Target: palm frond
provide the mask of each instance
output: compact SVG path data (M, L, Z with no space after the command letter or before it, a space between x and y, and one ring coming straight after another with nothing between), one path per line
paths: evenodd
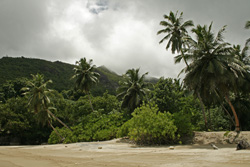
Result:
M215 42L220 41L218 42L223 42L224 38L223 33L224 33L226 29L226 25L224 25L219 31L215 40Z
M250 29L250 21L247 21L245 25L246 30L247 29Z

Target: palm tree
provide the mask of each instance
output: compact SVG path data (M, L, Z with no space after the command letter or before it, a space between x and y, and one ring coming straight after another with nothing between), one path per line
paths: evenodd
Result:
M193 41L189 35L188 36L187 28L194 26L193 21L189 20L183 23L182 24L183 20L182 16L183 14L182 12L178 18L178 13L177 11L175 15L171 10L168 17L168 15L164 15L164 18L168 20L166 21L162 21L161 20L160 25L167 27L157 32L158 35L162 33L167 33L167 35L158 43L161 43L168 39L167 47L166 45L166 50L168 50L171 44L171 50L173 54L176 52L181 54L176 56L175 59L175 63L179 63L183 59L185 63L187 68L189 67L187 60L192 58L192 55L184 54L189 48ZM196 92L198 98L200 102L200 105L202 110L205 123L206 129L208 129L206 116L205 113L205 108L199 92Z
M51 79L45 82L44 80L44 76L39 74L33 75L31 74L33 79L30 81L28 81L27 87L22 88L22 91L25 91L24 95L29 95L28 104L30 106L31 110L33 110L37 117L38 122L42 124L43 125L47 124L56 132L59 137L63 140L63 138L53 126L52 123L52 118L54 118L59 121L62 125L71 130L66 124L65 124L57 117L50 111L56 109L52 107L50 107L50 100L48 96L48 93L52 91L51 90L47 88L47 84L52 83Z
M213 98L214 94L217 94L221 96L224 96L229 105L230 106L235 118L236 127L236 131L240 131L239 125L239 121L237 115L233 106L229 98L229 92L235 88L236 84L236 80L242 73L244 71L242 62L238 60L234 54L232 54L232 49L229 43L224 42L223 37L223 33L225 30L225 26L220 30L216 36L211 32L212 28L212 22L209 27L203 26L198 25L197 28L191 30L196 34L197 41L194 41L192 47L191 51L193 56L193 62L189 66L182 70L183 73L185 71L186 75L184 79L184 84L191 89L195 91L200 93L202 99Z
M146 73L141 76L139 74L139 68L137 69L128 69L125 75L123 75L124 81L119 82L120 86L117 90L118 94L117 96L118 98L121 97L122 99L122 107L127 107L129 110L131 112L141 104L142 104L143 100L147 100L146 97L149 90L148 88L150 84L145 82L145 76L149 73Z
M86 58L82 58L84 59L80 59L80 61L76 61L76 65L74 69L73 68L75 75L71 78L76 78L75 85L75 89L78 90L82 91L82 92L87 94L89 98L91 109L92 107L92 111L94 111L91 100L90 95L90 90L93 85L98 83L99 81L99 79L98 79L100 75L99 73L95 72L96 66L94 65L92 65L92 59L89 60L89 62L87 62Z
M250 29L250 21L247 21L245 25L246 30L247 29ZM247 38L246 45L250 43L250 37L248 40Z
M183 19L182 17L183 13L180 14L178 18L178 10L175 15L171 10L169 14L170 15L164 15L164 19L168 20L166 21L161 21L160 24L161 25L167 28L165 28L157 32L158 35L162 33L166 33L167 35L158 43L161 43L165 41L166 40L168 40L168 42L166 46L166 50L168 50L171 44L171 50L174 55L175 52L180 53L181 53L181 55L187 67L189 65L184 57L184 50L188 45L187 41L190 39L187 32L187 28L190 27L194 26L193 21L191 20L189 20L183 23Z

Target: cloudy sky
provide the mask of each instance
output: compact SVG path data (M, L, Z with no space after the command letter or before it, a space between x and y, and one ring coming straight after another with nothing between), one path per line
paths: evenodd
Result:
M148 72L152 76L176 77L185 63L178 64L174 64L173 59L174 55L164 49L166 44L158 44L164 35L156 35L157 31L163 28L158 23L163 20L163 14L169 14L170 11L179 11L184 13L184 20L193 20L195 24L209 24L213 21L214 32L217 32L223 25L227 25L225 40L233 44L239 44L243 45L250 36L250 31L244 29L245 22L250 19L250 0L144 0L0 0L0 58L5 56L14 57L25 56L23 57L38 58L53 61L60 61L73 64L81 58L93 59L93 63L98 66L104 65L119 74L123 74L127 69L140 67L141 72Z

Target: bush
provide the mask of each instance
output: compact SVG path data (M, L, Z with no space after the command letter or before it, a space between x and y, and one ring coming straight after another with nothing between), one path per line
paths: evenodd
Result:
M139 108L135 109L135 110L132 114L133 117L122 126L119 132L119 137L126 136L127 136L138 144L146 145L149 144L166 144L173 143L177 129L172 118L171 114L166 112L162 113L158 111L158 107L155 105L151 106L148 104L144 104Z
M73 131L72 132L69 130L65 128L57 129L59 132L65 139L62 143L84 142L82 141L98 141L109 140L115 138L120 126L122 126L122 125L125 121L122 114L114 110L114 111L108 114L102 114L99 112L94 112L85 117L85 118L82 123L81 123L76 126L71 127ZM53 131L50 136L48 143L53 144L62 142L61 141L61 140L54 131Z
M177 128L177 132L176 133L178 137L178 138L180 141L179 140L179 144L184 143L186 143L187 139L191 137L193 133L192 134L194 127L191 122L191 115L187 113L183 112L185 111L179 111L181 112L177 112L173 114L174 124L175 124Z
M80 123L79 125L72 127L71 126L72 131L64 127L60 129L60 128L57 127L56 129L63 138L64 138L63 143L73 143L81 141L88 141L89 138L85 136L84 137L84 132ZM56 131L52 131L52 132L49 137L48 142L50 144L55 144L60 143L62 142L60 137L54 132Z

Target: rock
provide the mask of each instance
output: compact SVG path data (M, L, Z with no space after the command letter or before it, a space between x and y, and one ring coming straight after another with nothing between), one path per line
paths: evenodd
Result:
M174 150L174 146L170 146L169 148L170 150Z
M243 140L239 141L239 143L237 145L236 150L246 149L250 149L250 147L249 143L245 140Z

